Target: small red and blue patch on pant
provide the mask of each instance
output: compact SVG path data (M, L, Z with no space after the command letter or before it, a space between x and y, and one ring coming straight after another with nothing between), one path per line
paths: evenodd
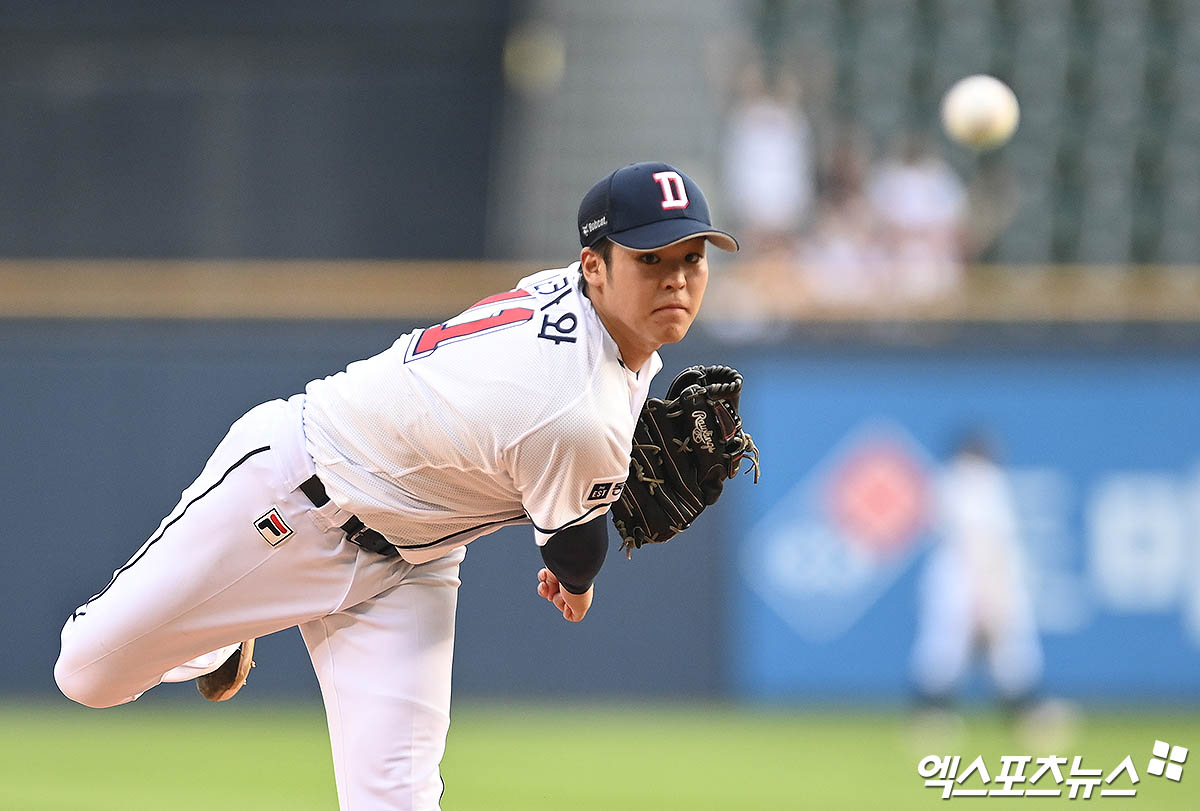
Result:
M255 527L263 538L272 546L276 546L293 534L293 530L284 521L277 508L272 507L272 509L255 521Z

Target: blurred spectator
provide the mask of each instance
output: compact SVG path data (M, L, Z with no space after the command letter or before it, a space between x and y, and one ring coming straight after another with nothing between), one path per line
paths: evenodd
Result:
M975 172L968 185L968 219L964 233L965 252L968 259L977 259L987 252L1012 223L1018 212L1021 196L1021 192L1017 177L1001 156L985 155L977 163Z
M871 158L868 137L855 127L847 126L836 137L822 182L822 192L814 225L801 244L798 259L805 290L815 305L863 306L883 298L887 257L880 244L878 221L866 195L866 184Z
M762 340L785 334L779 325L791 319L800 310L802 291L795 278L797 240L813 205L815 186L810 125L799 104L799 88L794 79L784 73L769 85L758 62L751 62L740 71L723 144L726 210L737 224L743 248L736 259L711 278L708 299L712 304L705 323L728 340Z
M921 698L934 705L949 702L966 675L975 651L985 651L992 680L1004 701L1015 708L1027 705L1039 682L1042 669L1042 652L1036 629L1024 555L1018 535L1017 521L1008 480L987 440L980 435L969 435L959 446L940 477L936 504L939 540L928 559L919 588L918 632L913 652L913 676Z
M872 208L882 225L883 247L889 257L891 282L886 292L889 300L925 302L953 294L960 286L963 273L966 192L960 179L950 166L932 151L927 138L918 134L911 134L904 139L899 155L885 161L875 168L868 182L867 193Z
M753 63L742 70L736 99L728 118L723 160L728 212L736 222L746 247L752 252L768 252L790 246L809 214L814 194L814 183L810 125L799 104L799 85L791 78L783 74L769 87L759 66Z

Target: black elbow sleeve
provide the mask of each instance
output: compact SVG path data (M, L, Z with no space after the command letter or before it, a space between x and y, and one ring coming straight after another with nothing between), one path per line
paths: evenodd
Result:
M578 594L586 593L605 561L608 546L607 523L607 513L584 523L572 526L555 533L540 549L545 566L558 578L560 583L569 593Z

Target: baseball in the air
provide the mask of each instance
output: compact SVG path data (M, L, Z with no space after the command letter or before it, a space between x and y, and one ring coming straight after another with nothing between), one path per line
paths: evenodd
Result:
M1003 82L989 75L977 74L960 79L946 92L941 104L942 123L948 135L957 142L973 149L984 150L999 147L1011 138L1017 127L1019 119L1019 104L1013 91Z

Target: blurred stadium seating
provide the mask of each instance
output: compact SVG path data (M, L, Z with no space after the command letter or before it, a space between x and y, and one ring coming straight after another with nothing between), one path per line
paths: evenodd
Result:
M969 73L988 72L1011 84L1023 106L1019 138L998 157L1017 175L1022 193L1019 214L985 258L1000 263L1195 263L1200 256L1200 234L1192 225L1200 216L1200 6L1183 0L940 0L887 1L769 0L757 4L766 51L782 64L805 66L814 58L831 60L834 79L806 96L806 109L816 120L856 119L866 126L880 145L905 128L927 129L935 125L938 99L954 80ZM961 171L969 171L970 156L960 151L950 156Z

